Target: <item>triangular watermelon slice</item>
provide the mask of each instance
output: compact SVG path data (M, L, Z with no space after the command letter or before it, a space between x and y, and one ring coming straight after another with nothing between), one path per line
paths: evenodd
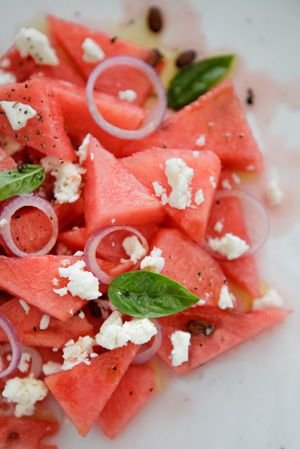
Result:
M86 303L80 299L69 294L62 297L53 292L54 285L51 281L55 278L59 278L58 270L63 260L70 260L71 264L81 259L80 258L69 256L29 256L25 258L17 258L0 256L0 289L8 292L14 296L24 299L29 304L37 307L43 312L61 320L65 321L73 315L77 311ZM65 286L65 280L62 280L60 287Z
M120 161L116 159L113 155L102 148L95 138L91 138L89 146L88 156L86 160L86 180L84 188L85 214L86 226L89 234L113 223L118 224L130 225L134 226L152 222L157 222L161 221L164 215L164 211L159 201L135 178L131 172L124 167Z
M42 441L44 438L52 436L58 432L58 423L51 421L46 421L27 417L17 418L13 416L0 416L0 447L4 449L57 449L57 447L53 445L43 444Z
M55 398L76 427L78 431L81 435L86 435L116 388L136 354L137 346L129 344L127 346L106 352L92 360L90 365L82 364L76 366L70 370L60 372L56 374L46 377L45 381L48 387Z
M42 80L33 80L22 83L5 85L0 86L0 101L14 101L29 105L37 112L37 115L28 120L26 125L18 130L13 130L9 123L3 110L0 110L0 132L6 136L13 137L22 144L29 146L43 153L65 160L74 160L76 157L71 143L64 129L64 123L61 111L52 91Z
M196 150L210 150L215 152L220 158L224 165L235 169L257 171L261 171L263 163L262 156L246 120L244 112L231 84L226 82L213 89L163 122L159 129L145 139L131 142L123 148L123 154L128 155L151 147L191 149ZM198 138L203 135L206 143L200 147L196 144Z
M151 396L155 388L155 376L154 371L149 365L142 365L140 366L130 366L106 405L100 414L98 422L102 430L109 438L113 438L119 434L128 424L131 419L137 414Z
M239 237L249 243L249 237L244 218L241 202L237 196L230 196L228 197L218 198L213 204L207 230L207 236L211 238L220 238L227 233L231 233ZM239 286L244 289L254 297L258 297L261 295L259 278L255 260L253 256L249 256L230 261L223 259L218 260L226 276L233 281ZM221 232L217 232L215 229L216 223L220 222L223 226Z
M181 210L166 205L165 210L179 227L193 240L201 244L204 238L208 218L220 171L220 162L217 156L213 153L207 151L195 154L193 152L184 150L154 149L150 149L139 153L137 153L127 158L122 159L123 165L131 171L139 181L145 185L150 191L154 193L152 182L157 182L170 194L170 189L165 172L165 163L168 159L175 158L181 158L186 164L186 165L194 170L194 175L191 183L192 191L192 207ZM196 205L195 200L196 192L201 188L205 199L201 204Z
M200 298L206 301L206 305L217 305L221 288L224 284L225 278L217 262L207 253L196 244L190 240L176 229L171 229L167 228L159 230L152 240L152 245L162 250L162 255L165 260L165 265L161 273L175 280L183 285Z
M198 306L200 307L192 308L183 313L160 319L159 321L163 331L163 340L162 345L159 351L159 356L179 374L184 374L195 368L204 364L228 350L257 335L263 331L279 323L287 316L289 312L281 309L274 309L245 313L223 311L217 308ZM200 330L200 335L192 336L189 351L189 361L177 367L173 367L171 362L170 355L172 347L170 337L173 332L179 330L188 331L192 328ZM209 327L209 335L205 334L205 329Z
M92 70L99 62L92 63L88 63L83 60L83 51L81 46L86 38L92 39L103 51L106 57L121 55L132 56L150 62L153 60L153 51L125 41L119 38L113 39L105 33L93 30L82 25L72 22L60 19L53 16L48 16L48 24L51 33L78 67L87 79ZM119 90L134 89L137 94L136 104L143 104L151 91L151 85L148 79L138 70L125 66L120 66L117 71L114 69L108 70L100 77L96 85L99 91L115 96L117 97Z
M13 158L7 155L1 147L0 150L0 171L3 171L13 169L17 167L17 165Z
M86 318L81 318L77 316L71 317L67 321L63 322L52 317L49 324L48 328L44 330L40 330L39 326L43 313L37 308L31 305L28 313L25 312L18 299L13 299L0 306L0 313L6 316L13 324L16 328L23 344L32 346L51 347L61 348L68 340L73 339L77 340L79 336L84 336L92 333L93 329ZM7 335L0 329L0 342L7 341Z

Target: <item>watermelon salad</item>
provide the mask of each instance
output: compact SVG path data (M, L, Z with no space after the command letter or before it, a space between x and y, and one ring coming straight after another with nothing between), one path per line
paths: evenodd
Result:
M50 404L55 400L82 437L95 425L110 439L119 435L130 421L159 390L158 383L164 369L178 376L188 373L284 320L288 314L281 297L274 289L263 287L254 257L266 240L269 228L267 205L278 208L284 196L275 180L266 187L266 205L245 191L245 179L259 179L264 167L262 155L248 124L243 107L229 78L235 59L234 55L219 55L199 60L194 50L180 52L174 62L174 77L164 86L160 78L168 61L161 51L145 48L98 30L52 16L47 16L47 32L30 27L20 28L10 48L0 58L0 413L0 448L29 449L55 448L43 443L43 438L57 433L61 423ZM151 32L159 34L165 22L158 8L150 8L146 19Z

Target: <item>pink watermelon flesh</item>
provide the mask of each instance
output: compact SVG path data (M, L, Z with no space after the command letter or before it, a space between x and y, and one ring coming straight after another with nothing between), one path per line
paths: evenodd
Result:
M67 415L71 420L81 435L86 435L120 382L130 364L135 356L137 349L134 345L128 344L127 346L110 351L105 352L96 358L91 360L91 364L87 365L83 363L67 371L63 371L53 375L46 377L45 381L47 386Z
M55 211L58 218L59 226L60 231L64 229L69 226L78 224L78 222L83 222L84 220L83 216L84 212L84 202L81 196L75 203L54 204Z
M98 422L104 433L110 438L114 438L127 426L129 422L140 410L145 404L152 394L155 388L155 377L153 369L147 365L142 365L140 366L130 366L106 405L100 414Z
M10 73L12 73L16 78L17 82L22 82L28 80L31 75L34 71L36 67L34 60L30 57L22 58L19 53L17 49L12 45L0 58L0 66L4 60L9 60L9 67L0 69Z
M42 80L33 80L22 83L5 85L0 86L0 101L16 101L29 105L37 111L37 115L27 121L26 126L16 131L12 129L3 110L0 110L0 132L6 136L13 137L22 144L29 146L43 153L65 160L75 160L75 154L70 141L64 129L64 122L60 108L56 101L53 93Z
M8 156L3 150L0 146L0 172L3 171L7 170L14 169L18 166L17 165L12 157Z
M117 224L132 225L132 226L161 221L164 215L163 208L160 203L113 155L102 148L95 138L91 138L89 146L88 156L85 163L87 171L84 189L85 211L86 226L89 234L101 229L105 226L111 226L112 223ZM95 155L91 160L91 154Z
M226 280L217 262L207 253L196 244L191 241L177 230L167 228L159 230L157 234L153 237L152 245L162 250L162 254L165 260L165 265L161 273L175 280L183 285L200 298L206 301L206 305L216 305L218 302L220 290Z
M7 317L13 324L16 328L23 344L34 346L48 347L52 348L54 347L61 348L66 342L72 338L76 340L80 336L91 334L93 330L92 326L84 317L83 319L77 316L71 317L67 321L63 322L51 317L48 328L44 330L40 330L39 326L43 313L37 308L31 305L28 313L25 312L18 299L13 299L0 306L0 313ZM0 341L2 342L7 341L7 335L0 329Z
M67 295L62 297L54 293L52 279L59 278L58 269L61 265L62 261L68 259L72 264L81 259L77 257L67 256L28 256L25 258L17 258L0 256L0 289L6 291L12 295L23 299L29 304L37 307L43 312L61 320L65 321L69 318L86 303L82 300L67 293ZM62 279L59 288L66 286L66 280Z
M52 34L77 66L83 75L87 78L93 69L99 62L92 63L88 63L83 60L83 51L81 46L86 38L90 38L100 46L106 57L125 55L126 56L132 56L143 60L150 63L153 59L153 51L130 43L118 38L114 41L105 33L99 31L95 31L76 23L63 20L52 16L48 16L48 25ZM136 104L142 105L151 92L151 84L141 71L125 66L119 66L117 70L113 69L106 70L96 83L97 90L117 97L119 90L134 89L137 94Z
M154 193L152 182L157 181L170 193L170 188L168 184L164 169L166 160L173 158L182 158L186 164L194 170L194 176L191 183L192 189L192 206L182 210L166 205L165 210L172 219L190 238L198 243L202 243L215 190L211 182L212 176L217 184L220 171L220 162L218 158L214 153L206 151L194 156L191 151L181 150L157 149L150 149L136 154L122 160L123 165L132 172L137 179L147 187L150 191ZM194 201L195 193L201 188L204 195L204 202L197 206Z
M198 307L189 309L183 313L160 319L159 321L163 331L163 340L162 345L159 351L159 356L179 374L183 374L204 364L228 350L248 340L262 332L279 323L290 313L281 309L271 309L246 313L232 312L223 311L218 308L213 308L200 306ZM200 335L192 336L189 351L189 361L177 367L173 367L171 361L170 356L172 348L170 337L173 332L178 330L189 331L191 327L199 329ZM210 335L206 335L204 330L209 326L212 326L213 331Z
M219 157L224 165L235 169L246 170L250 166L253 171L261 171L263 164L262 156L246 120L244 112L231 84L226 82L213 89L163 122L159 129L151 135L142 140L129 142L123 149L123 154L127 155L153 147L168 148L177 148L199 150L210 150L215 152ZM205 145L199 149L196 142L200 135L205 135Z
M227 233L231 233L239 237L249 243L249 237L244 218L242 206L239 198L235 196L220 198L214 201L209 220L207 232L207 237L220 238ZM261 293L260 288L260 283L255 260L253 256L247 256L249 257L240 258L235 260L229 261L224 258L218 260L219 263L227 277L233 281L239 286L255 297L259 297ZM220 233L216 232L214 228L217 222L221 222L223 224L223 228Z

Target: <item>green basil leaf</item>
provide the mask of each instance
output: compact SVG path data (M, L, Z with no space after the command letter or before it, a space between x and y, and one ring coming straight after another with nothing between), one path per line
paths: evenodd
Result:
M122 312L130 316L138 318L155 318L175 314L191 306L200 300L193 294L183 286L171 279L162 275L153 272L141 270L122 274L113 279L108 290L108 296L113 305Z
M181 69L170 82L168 93L168 104L170 108L177 110L190 103L209 90L225 78L225 77L229 72L235 59L235 55L222 55L202 60L199 62L191 64Z
M41 185L45 178L44 172L41 166L39 165L24 164L17 169L8 170L0 172L0 201L5 200L14 196L33 192L37 188Z

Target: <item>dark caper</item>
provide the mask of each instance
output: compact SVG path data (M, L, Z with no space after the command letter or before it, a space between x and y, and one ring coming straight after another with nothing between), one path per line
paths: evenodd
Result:
M193 336L198 336L202 335L207 336L211 335L215 330L214 326L201 320L192 320L187 323L186 328L189 333Z
M147 23L149 28L152 32L157 33L161 31L163 27L163 17L160 8L156 7L157 6L153 6L149 8L147 16Z
M177 58L175 62L176 66L179 68L185 67L186 66L190 64L195 60L196 56L196 51L191 49L192 50L187 50L180 53Z

